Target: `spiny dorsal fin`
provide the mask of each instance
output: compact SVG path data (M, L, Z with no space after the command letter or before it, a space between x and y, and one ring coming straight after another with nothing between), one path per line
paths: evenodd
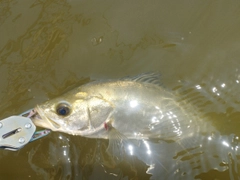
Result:
M129 80L139 82L149 83L161 86L162 84L160 79L161 75L160 73L152 72L148 72L150 73L145 73L132 77L127 77L122 80Z

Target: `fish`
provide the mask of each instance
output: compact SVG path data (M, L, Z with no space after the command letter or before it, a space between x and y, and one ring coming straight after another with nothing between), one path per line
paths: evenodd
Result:
M168 142L178 142L189 139L198 133L212 132L213 130L209 124L201 117L195 107L180 99L176 93L163 87L161 81L161 75L158 73L145 73L137 76L111 80L97 80L82 85L60 96L37 105L35 108L36 115L32 117L33 123L37 126L49 129L59 132L91 138L109 139L109 143L108 148L109 152L113 152L117 145L132 139L137 140L162 140Z

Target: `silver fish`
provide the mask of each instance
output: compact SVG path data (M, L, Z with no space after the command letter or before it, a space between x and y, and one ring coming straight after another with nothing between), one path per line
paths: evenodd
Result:
M131 78L126 78L118 80L96 81L83 85L66 93L59 97L50 100L36 106L37 115L33 119L34 123L38 126L61 132L92 138L100 138L109 139L109 149L111 149L118 143L125 139L158 139L168 141L178 141L183 139L187 139L197 133L203 133L209 131L211 128L199 115L197 111L190 105L184 101L180 101L177 95L167 90L160 85L160 75L155 73L150 73Z

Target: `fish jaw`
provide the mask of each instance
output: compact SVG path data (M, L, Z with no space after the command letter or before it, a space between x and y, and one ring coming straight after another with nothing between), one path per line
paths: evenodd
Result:
M39 127L50 129L53 131L59 131L60 126L55 123L45 116L44 113L39 106L36 106L34 110L36 111L36 115L32 116L31 118L34 124Z

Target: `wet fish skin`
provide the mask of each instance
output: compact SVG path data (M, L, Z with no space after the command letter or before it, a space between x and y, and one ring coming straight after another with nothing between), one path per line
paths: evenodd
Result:
M72 90L61 96L43 103L39 105L35 108L38 114L33 120L36 125L56 131L93 138L98 138L111 139L112 135L120 140L123 138L134 139L143 139L154 138L175 141L191 137L197 133L210 132L212 127L205 123L203 119L199 118L194 108L190 105L184 102L178 102L178 98L173 92L169 92L159 85L159 74L152 73L150 74L145 74L135 77L118 80L100 81L91 82ZM70 108L70 112L67 116L57 115L57 108L62 104Z

